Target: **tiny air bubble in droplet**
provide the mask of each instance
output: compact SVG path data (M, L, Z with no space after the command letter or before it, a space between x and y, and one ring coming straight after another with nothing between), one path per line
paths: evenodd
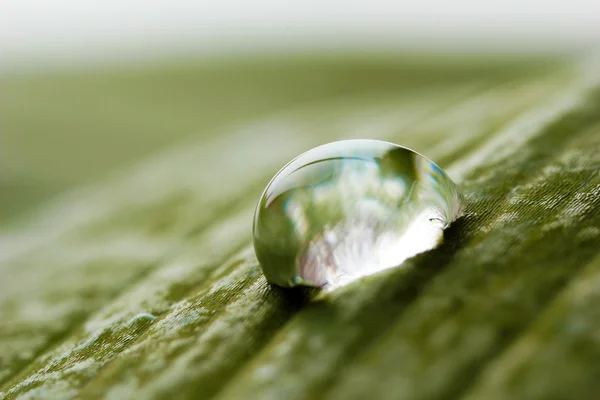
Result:
M435 247L443 238L443 229L460 215L460 196L454 183L437 165L414 151L388 142L373 140L345 140L319 146L297 157L278 172L265 189L256 209L253 228L255 252L268 281L284 287L303 285L332 289L364 276L399 265L406 259Z

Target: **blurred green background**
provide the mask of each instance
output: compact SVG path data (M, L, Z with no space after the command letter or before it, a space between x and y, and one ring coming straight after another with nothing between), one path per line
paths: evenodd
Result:
M491 85L519 77L525 80L529 74L539 74L561 62L559 57L535 56L419 54L406 52L399 54L299 54L284 56L240 56L218 61L197 59L154 62L144 65L70 69L48 72L6 73L0 77L3 99L0 110L3 131L0 165L0 222L15 221L23 212L72 187L93 181L110 171L134 164L142 157L191 136L208 138L219 133L220 129L317 102L349 98L380 98L415 93L451 85L456 82Z
M234 0L218 2L111 1L92 3L69 1L27 1L5 1L0 7L0 220L4 224L66 189L85 183L189 136L212 136L218 129L315 102L347 97L378 96L425 89L461 81L499 82L510 76L538 73L560 55L573 53L597 43L595 13L599 6L576 1L563 4L509 1L486 6L472 1L422 3L403 5L386 2L327 2L323 4L261 0L249 4Z

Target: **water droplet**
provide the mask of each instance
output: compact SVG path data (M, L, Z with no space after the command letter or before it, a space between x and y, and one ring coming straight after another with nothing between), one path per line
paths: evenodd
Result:
M150 313L144 312L142 312L137 314L129 320L129 324L137 323L142 322L152 321L157 319L157 317Z
M330 289L382 270L400 265L406 259L436 246L443 237L443 229L460 215L460 196L454 183L437 165L414 151L391 143L373 140L344 140L316 147L293 160L277 173L265 190L256 209L254 224L254 245L257 256L267 280L281 286L309 285Z

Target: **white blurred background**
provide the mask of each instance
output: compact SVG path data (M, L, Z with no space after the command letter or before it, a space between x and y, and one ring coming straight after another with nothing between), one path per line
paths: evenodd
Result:
M0 65L21 65L39 62L90 62L141 58L178 54L212 53L223 54L242 51L272 51L310 48L331 49L388 50L397 48L425 50L452 49L486 51L529 51L533 49L552 52L596 46L600 43L600 0L546 1L542 0L528 1L511 0L499 1L460 0L456 1L426 1L336 0L325 1L303 0L222 0L218 1L154 0L115 0L93 1L63 0L5 0L0 3Z

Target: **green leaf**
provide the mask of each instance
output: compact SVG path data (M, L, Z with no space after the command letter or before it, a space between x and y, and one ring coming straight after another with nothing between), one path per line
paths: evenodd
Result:
M95 71L4 77L8 104L1 109L10 151L0 185L4 194L4 218L19 213L0 234L0 398L198 398L467 399L592 398L599 397L600 261L600 90L595 75L586 73L579 63L544 59L420 58L372 57L341 57L271 60L235 60L213 65L176 65L124 71ZM266 284L251 247L252 212L263 188L275 172L293 156L323 142L354 137L385 139L414 149L435 161L457 181L466 199L466 214L447 230L442 246L405 262L402 267L360 280L331 293L280 289ZM30 191L13 189L34 176L42 189ZM31 208L57 192L54 202ZM51 142L68 143L47 154Z

